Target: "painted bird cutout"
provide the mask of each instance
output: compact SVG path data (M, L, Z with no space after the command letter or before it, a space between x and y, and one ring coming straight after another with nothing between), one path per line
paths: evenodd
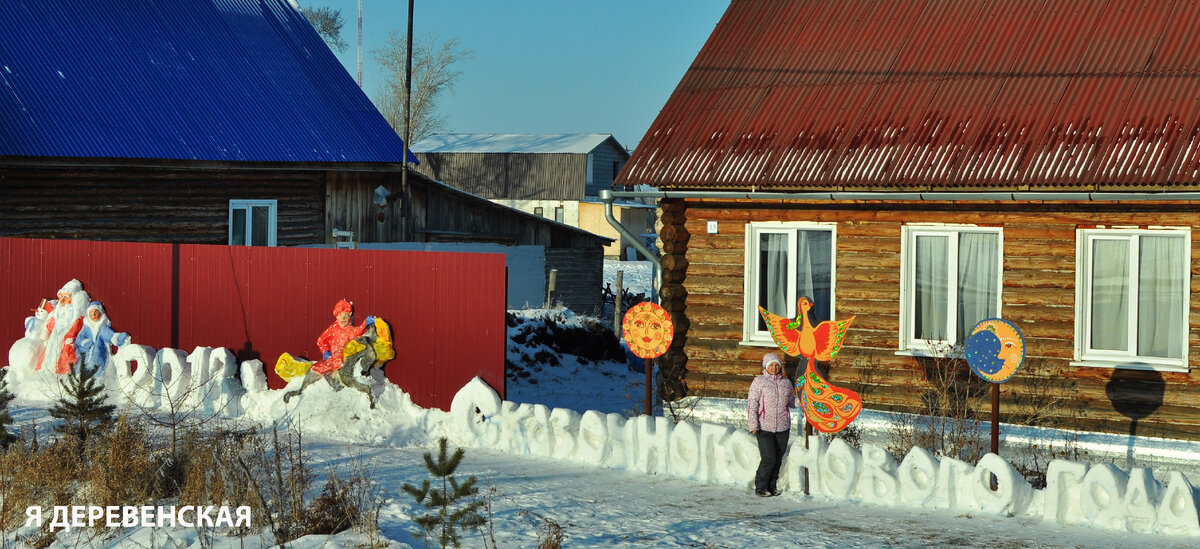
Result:
M856 392L829 384L819 373L815 367L815 361L829 361L840 351L845 334L855 317L839 320L823 321L814 328L807 314L814 304L806 297L798 299L798 315L794 320L774 314L760 306L759 310L767 325L774 341L789 356L800 356L808 359L806 369L797 377L796 390L799 394L802 410L810 423L821 432L834 433L846 428L862 411L862 400Z

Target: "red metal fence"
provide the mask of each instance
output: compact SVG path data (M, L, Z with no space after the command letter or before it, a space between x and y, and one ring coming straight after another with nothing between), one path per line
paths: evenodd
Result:
M370 314L385 319L393 328L397 357L386 364L386 375L421 406L448 409L452 398L472 377L479 376L504 396L505 320L505 256L497 254L281 248L0 238L0 359L7 363L7 349L23 335L22 321L43 298L53 299L58 289L72 278L80 280L93 300L102 300L115 330L129 332L135 343L190 351L197 346L230 348L240 361L259 358L265 365L271 389L285 385L272 369L281 352L317 359L316 337L333 321L332 308L339 298L353 301L357 323Z

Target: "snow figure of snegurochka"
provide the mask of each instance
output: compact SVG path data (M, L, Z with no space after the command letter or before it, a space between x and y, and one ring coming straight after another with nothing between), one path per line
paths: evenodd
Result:
M34 366L34 370L48 369L57 374L69 373L77 359L74 341L83 324L83 317L90 299L81 282L73 278L57 292L58 299L47 323L50 333L44 351Z
M55 301L43 299L37 308L33 309L34 315L25 318L24 329L25 337L15 342L10 348L8 356L8 363L10 370L8 377L9 383L16 383L31 371L44 350L46 342L50 334L50 330L48 326L50 315L54 309Z
M131 342L128 334L114 331L111 326L111 322L105 312L103 305L100 301L93 301L88 305L83 325L76 338L76 346L80 357L84 366L100 373L113 353L113 347L119 347Z

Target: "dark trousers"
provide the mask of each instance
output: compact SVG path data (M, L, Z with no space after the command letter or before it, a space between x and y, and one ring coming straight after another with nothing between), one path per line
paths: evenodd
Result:
M761 430L755 433L760 454L760 463L755 478L755 491L765 491L776 492L778 479L782 462L787 446L789 438L789 431L775 432L766 432Z

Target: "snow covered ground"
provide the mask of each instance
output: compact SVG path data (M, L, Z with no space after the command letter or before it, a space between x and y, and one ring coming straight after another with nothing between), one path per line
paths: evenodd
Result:
M1075 492L1056 501L1059 520L1046 517L1047 495L1039 491L1012 517L973 503L938 507L933 498L920 505L880 505L863 502L888 500L877 486L851 497L804 496L792 474L782 497L760 498L749 492L747 470L757 463L745 433L706 428L665 430L663 425L627 417L640 407L643 372L614 360L579 360L574 355L554 354L545 345L510 345L509 360L540 356L508 379L508 403L502 403L478 382L463 389L451 411L419 409L396 387L384 389L372 411L360 393L333 391L323 384L313 385L299 398L283 404L280 393L249 383L239 397L239 413L229 421L268 425L277 420L302 426L315 471L355 462L368 463L384 499L379 525L387 547L423 547L411 534L419 507L399 487L428 478L420 458L444 435L468 451L455 477L477 476L488 500L493 536L500 547L533 547L548 520L562 528L565 548L629 547L1012 547L1194 547L1200 544L1200 524L1191 535L1134 534L1111 528L1130 519L1126 510L1151 510L1168 523L1195 510L1193 490L1181 497L1182 484L1143 483L1139 493L1132 478L1106 466L1091 469L1111 476L1074 486ZM54 547L267 547L273 543L265 532L239 538L220 531L186 528L118 528L104 533L77 529L60 535ZM791 456L827 465L813 480L835 488L850 466L866 472L878 455L828 447L806 455L794 444ZM362 533L344 532L334 536L308 536L287 545L298 548L360 547L372 541ZM44 395L22 391L13 411L19 426L46 422ZM524 326L554 318L565 324L584 322L561 311L534 310L514 313ZM914 484L919 467L902 476L890 496L907 500L924 489ZM946 485L945 494L970 499L968 476ZM625 272L626 287L649 278L649 269L632 266ZM220 369L223 354L213 352L203 356L214 371ZM465 547L483 547L484 538L475 533L464 539ZM1092 507L1077 502L1082 491ZM1136 500L1137 494L1149 495L1150 502Z

